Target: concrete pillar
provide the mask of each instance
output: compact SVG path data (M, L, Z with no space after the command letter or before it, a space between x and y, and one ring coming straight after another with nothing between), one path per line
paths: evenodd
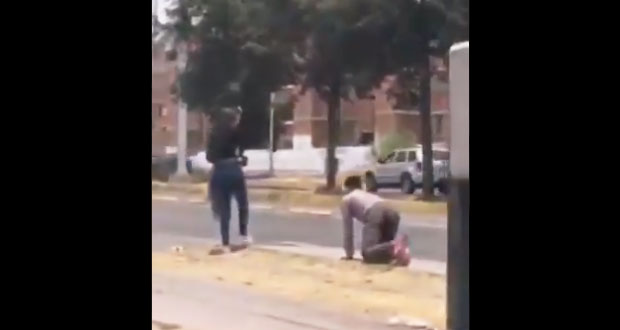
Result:
M450 94L451 123L450 146L450 171L451 179L448 206L448 241L447 286L447 330L469 330L469 204L470 200L469 169L469 41L453 45L450 51Z

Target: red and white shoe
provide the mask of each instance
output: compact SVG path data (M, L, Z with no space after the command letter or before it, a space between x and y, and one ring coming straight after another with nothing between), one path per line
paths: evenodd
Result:
M394 240L394 264L398 266L408 266L411 260L410 250L409 245L409 239L406 234L402 234Z

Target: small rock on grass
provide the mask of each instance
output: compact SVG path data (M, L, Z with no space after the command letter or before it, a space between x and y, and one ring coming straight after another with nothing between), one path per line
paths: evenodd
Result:
M184 251L185 250L183 246L172 246L171 248L172 252L176 253L177 254L182 254Z
M425 321L420 319L395 316L388 319L387 324L390 326L404 326L411 329L422 330L435 330L429 323Z

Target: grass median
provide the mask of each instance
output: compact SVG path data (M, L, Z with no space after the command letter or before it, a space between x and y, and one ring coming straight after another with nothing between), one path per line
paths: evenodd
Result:
M207 247L187 247L182 253L153 253L152 258L153 271L198 279L202 278L250 288L260 292L279 296L296 301L311 303L344 312L361 314L386 319L393 316L400 316L424 319L440 329L444 329L445 311L445 278L424 273L414 273L405 269L386 266L369 266L356 261L338 261L281 252L256 249L251 249L221 256L208 256Z
M255 188L249 187L248 192L249 198L253 202L273 204L274 206L334 209L338 207L342 197L338 195L330 195L318 194L311 191L268 188ZM445 215L447 211L446 203L442 201L422 201L414 200L412 196L411 199L399 200L386 200L388 204L392 205L395 209L403 213L409 213L430 214ZM152 182L152 194L178 193L203 198L207 195L207 186L205 183L197 184L171 184Z

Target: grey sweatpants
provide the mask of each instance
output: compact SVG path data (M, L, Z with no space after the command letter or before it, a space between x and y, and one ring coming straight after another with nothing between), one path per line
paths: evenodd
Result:
M362 254L364 262L371 263L389 263L393 258L393 245L392 241L395 239L398 229L400 218L399 213L382 203L377 203L370 208L366 214L366 221L362 231Z

